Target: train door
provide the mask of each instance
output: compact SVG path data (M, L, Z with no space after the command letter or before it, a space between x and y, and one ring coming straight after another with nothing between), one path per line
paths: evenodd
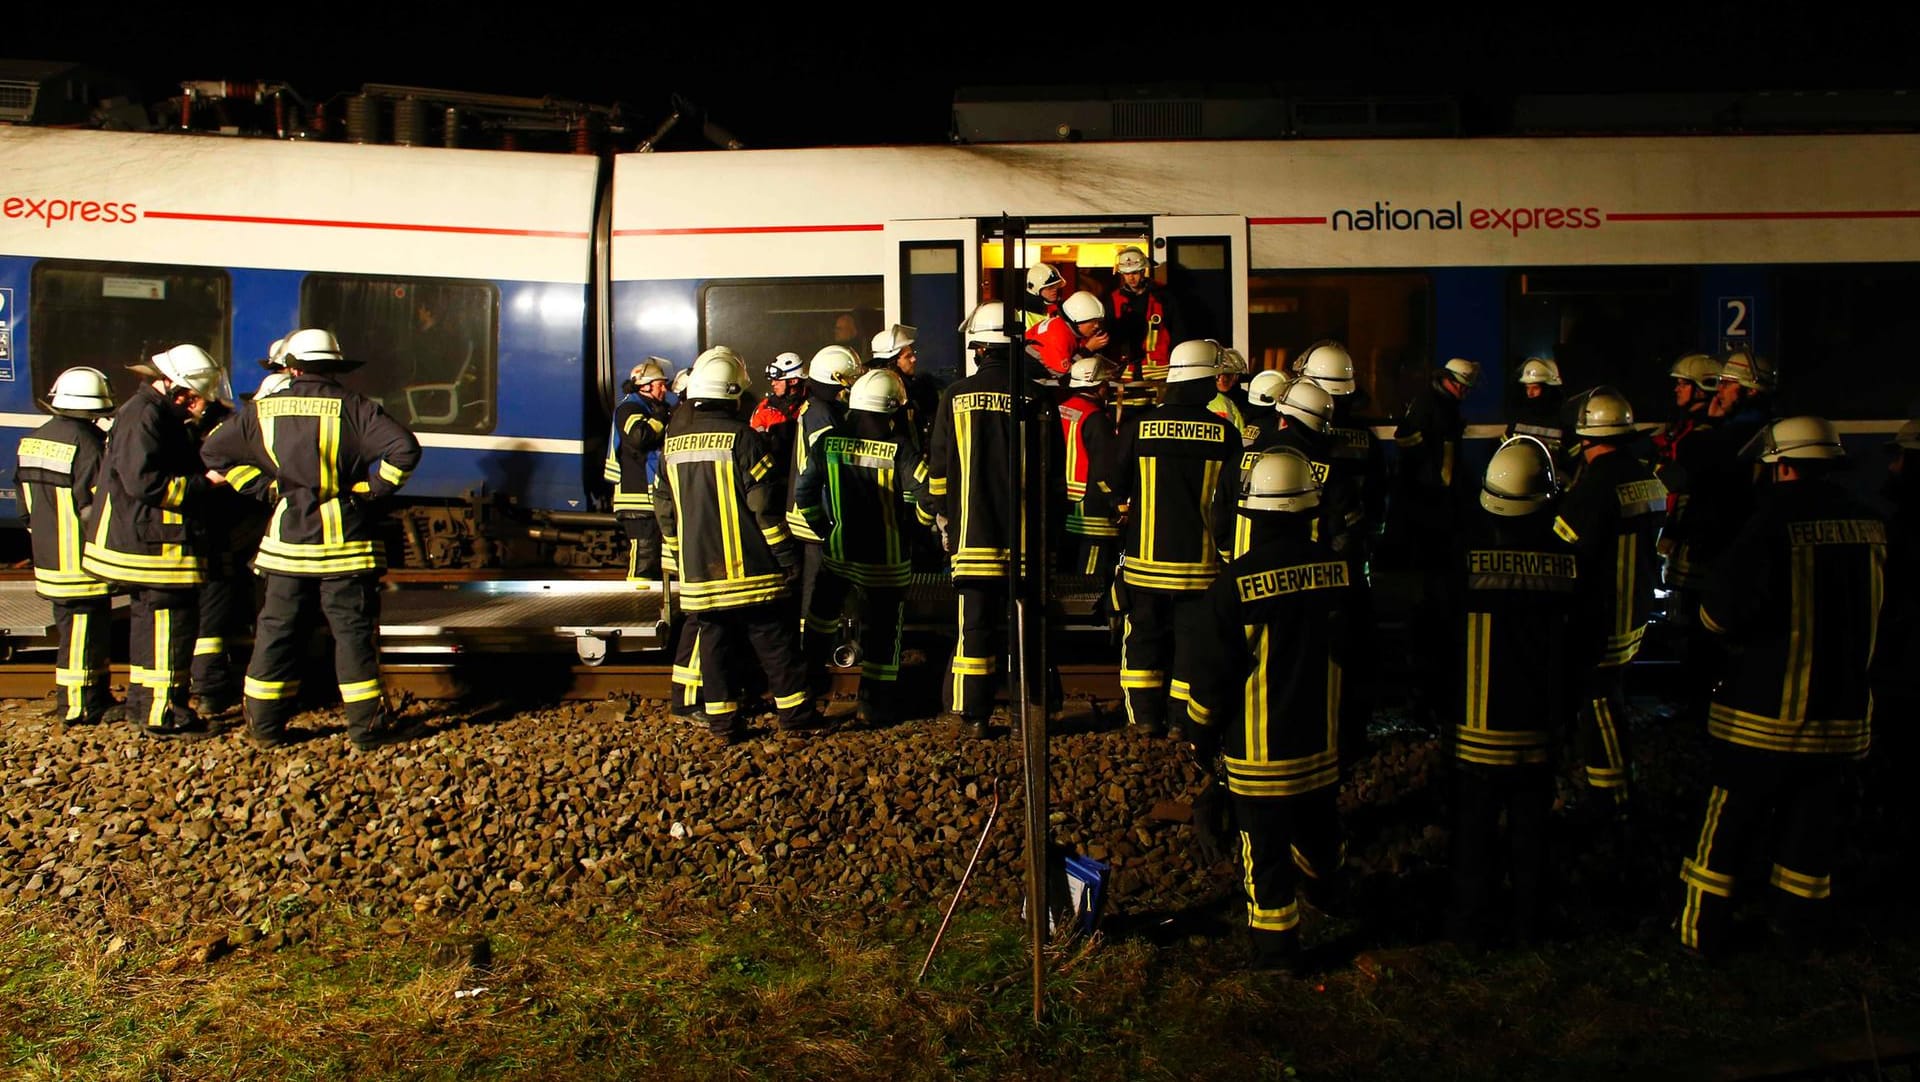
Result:
M1154 262L1164 269L1164 285L1182 302L1187 325L1181 333L1186 338L1211 338L1247 352L1250 344L1248 304L1249 252L1247 219L1237 215L1211 215L1203 216L1157 216L1151 223Z
M885 227L890 256L885 260L883 282L887 322L909 325L920 329L915 348L920 370L944 382L952 380L962 369L962 348L957 328L979 299L980 267L979 223L973 218L888 222Z

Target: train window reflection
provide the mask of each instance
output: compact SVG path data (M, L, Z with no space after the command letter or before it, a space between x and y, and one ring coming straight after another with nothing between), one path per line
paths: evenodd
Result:
M1920 264L1874 264L1782 267L1778 277L1781 402L1791 413L1812 413L1836 419L1890 419L1920 416L1920 368L1907 359L1920 337L1920 311L1913 302L1920 285ZM1802 374L1824 370L1848 373L1838 378L1813 379Z
M381 403L388 413L418 432L491 432L496 415L498 292L490 283L314 273L302 281L301 324L333 331L347 356L366 362L340 379L343 384Z
M29 348L36 400L44 400L55 377L66 368L83 365L98 368L109 377L117 403L125 401L141 380L125 367L179 344L198 344L216 358L227 358L229 278L224 271L210 268L139 264L42 260L32 269L28 344L15 340L12 349Z
M715 282L704 287L701 294L701 348L725 345L735 350L747 363L753 383L763 385L763 369L779 352L793 351L808 359L823 346L836 343L848 346L864 361L869 358L872 336L882 328L883 278L866 277L810 278Z
M1669 368L1679 356L1700 349L1697 290L1690 268L1563 267L1531 270L1510 275L1508 293L1507 355L1500 372L1510 410L1524 395L1516 383L1519 368L1530 355L1555 359L1568 396L1604 383L1624 391L1641 421L1663 421L1673 406Z
M1424 386L1432 365L1432 288L1428 275L1408 272L1352 272L1340 273L1255 271L1249 280L1249 365L1253 370L1286 368L1310 343L1333 338L1346 344L1354 360L1360 414L1377 418L1391 417Z

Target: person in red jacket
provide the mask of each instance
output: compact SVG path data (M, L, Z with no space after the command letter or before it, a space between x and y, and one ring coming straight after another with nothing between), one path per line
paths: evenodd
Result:
M770 384L770 393L759 402L750 418L750 427L767 438L767 444L775 459L776 466L785 471L792 448L794 423L805 400L805 378L804 363L797 353L783 352L767 365L765 372Z
M1106 311L1100 300L1090 292L1080 291L1067 297L1057 315L1050 315L1026 332L1028 351L1054 378L1065 375L1076 358L1084 354L1096 353L1108 344L1109 337L1103 326Z
M1126 379L1165 380L1171 351L1182 334L1181 321L1177 307L1170 296L1151 279L1151 264L1139 248L1129 246L1120 250L1114 263L1119 285L1110 297L1119 359Z

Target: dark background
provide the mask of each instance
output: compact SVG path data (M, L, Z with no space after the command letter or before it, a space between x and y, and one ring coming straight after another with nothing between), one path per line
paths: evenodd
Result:
M1294 94L1432 94L1458 97L1469 131L1498 131L1506 102L1516 94L1619 91L1886 90L1910 84L1919 18L1910 12L1884 17L1833 4L1779 8L1733 3L1608 6L1537 4L1514 10L1334 3L1288 5L1284 13L1247 16L1235 8L1174 3L1150 7L1098 4L786 8L771 14L738 4L632 5L610 12L575 3L427 3L102 7L73 1L13 6L0 56L84 62L138 80L150 103L175 92L183 78L285 81L313 102L375 82L624 104L637 139L666 114L671 93L684 94L750 147L944 141L957 86L1023 84L1256 83ZM691 123L669 145L700 146Z

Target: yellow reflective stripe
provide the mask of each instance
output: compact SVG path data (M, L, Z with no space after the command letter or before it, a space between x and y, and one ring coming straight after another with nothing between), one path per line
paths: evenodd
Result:
M947 479L945 475L931 476L928 480L929 491L931 495L944 497L948 490Z
M1467 727L1477 730L1488 729L1487 706L1489 692L1491 657L1491 613L1469 613L1467 617L1467 666L1464 710Z
M188 479L183 476L168 479L161 506L170 509L179 508L184 504L187 490Z
M224 639L219 637L203 637L195 639L194 656L210 656L222 654L225 649Z
M264 476L263 470L250 465L242 464L231 467L225 475L228 485L236 491L243 491Z
M1724 787L1714 786L1710 791L1706 812L1694 854L1687 864L1702 870L1709 869L1715 837L1728 794ZM1717 881L1723 879L1730 884L1731 876L1724 877L1708 872Z
M301 682L297 679L282 681L268 681L246 676L243 682L243 690L246 697L258 700L270 701L288 699L298 695Z
M1139 544L1138 563L1151 566L1154 562L1155 522L1155 510L1157 506L1157 460L1151 457L1143 457L1139 463L1140 498L1138 502L1143 516L1139 530ZM1127 570L1132 571L1136 560L1129 558Z
M1271 661L1268 625L1263 624L1243 624L1243 633L1252 665L1243 685L1243 728L1244 746L1248 758L1264 760L1267 756L1266 736L1269 717L1268 674Z
M57 492L54 503L60 566L63 571L80 567L84 541L81 536L80 523L71 492ZM20 484L20 492L31 493L31 484Z
M1243 888L1247 896L1249 925L1255 929L1283 932L1296 928L1301 921L1297 900L1277 909L1259 906L1253 876L1253 855L1250 835L1245 831L1240 831L1241 849L1241 861L1243 869Z
M790 535L784 526L777 524L773 526L763 527L761 531L764 538L770 546L778 545L790 540Z
M753 463L748 470L749 476L755 481L763 480L767 474L771 472L774 464L772 458L763 455L760 459Z
M1814 593L1817 549L1811 545L1792 549L1791 590L1791 619L1780 714L1782 720L1797 721L1805 719L1812 672L1816 599Z
M410 473L383 459L378 465L377 472L379 477L396 487L403 485L410 478Z
M711 718L717 718L728 717L734 714L739 707L737 702L729 701L705 702L701 709Z
M786 710L798 708L806 702L809 696L807 692L803 691L776 697L775 704L777 709Z
M1815 722L1767 717L1714 702L1709 708L1708 731L1712 738L1762 750L1814 754L1865 754L1871 743L1871 718L1849 719L1828 719Z
M1794 871L1778 864L1773 864L1769 881L1771 885L1793 895L1810 900L1826 899L1831 896L1831 876L1814 876Z
M377 677L372 679L361 681L339 683L339 689L344 703L355 703L380 698L382 694L382 681Z

